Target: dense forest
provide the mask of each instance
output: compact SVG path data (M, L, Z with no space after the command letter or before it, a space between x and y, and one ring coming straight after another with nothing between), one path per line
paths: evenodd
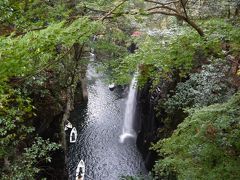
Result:
M149 171L148 176L137 175L133 177L122 174L122 179L184 179L235 180L240 179L240 37L240 0L123 0L0 0L0 124L1 146L0 151L1 179L68 179L65 161L67 148L66 135L64 131L64 126L74 108L75 103L87 103L86 73L89 62L89 53L95 53L98 70L106 74L109 82L113 82L119 86L126 86L132 78L134 72L138 71L137 76L137 86L138 92L136 117L140 117L137 144ZM145 156L150 153L152 158L150 164Z

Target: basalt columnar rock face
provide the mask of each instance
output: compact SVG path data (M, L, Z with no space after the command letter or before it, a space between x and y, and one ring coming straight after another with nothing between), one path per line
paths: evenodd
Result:
M136 118L135 120L136 124L136 128L138 131L137 141L137 145L139 149L143 156L147 170L151 170L152 169L158 157L156 151L150 150L151 144L157 142L158 140L169 136L176 127L181 121L183 119L184 115L180 113L177 113L178 118L172 117L176 121L171 121L171 124L165 124L165 120L168 116L163 107L161 107L156 110L156 107L164 101L170 92L170 90L174 89L178 80L177 78L173 78L169 81L164 81L160 82L158 86L152 89L152 83L149 81L143 88L139 90L137 98L137 102Z
M144 87L144 88L139 91L137 96L137 100L136 117L136 121L138 132L137 141L137 145L139 149L143 156L144 162L145 160L146 169L151 170L158 155L154 152L149 150L150 145L151 141L152 143L156 137L155 132L156 134L157 128L156 115L154 111L154 105L150 100L151 96L150 91L149 93L151 84L147 83Z
M216 91L215 89L210 91L210 95L204 95L203 103L207 103L207 99L218 93L218 99L213 103L221 103L221 97L229 97L239 90L239 77L238 73L239 65L239 56L233 56L227 55L225 61L216 60L217 63L211 63L203 59L201 55L201 51L199 51L196 57L196 61L200 61L201 63L196 62L194 67L190 75L184 79L180 78L177 71L172 73L173 75L166 80L161 79L157 86L152 87L152 81L148 81L138 92L137 99L136 120L135 118L137 133L138 131L137 145L143 156L147 169L151 170L156 160L160 159L155 152L150 149L152 143L154 143L164 138L170 137L172 133L177 127L177 125L185 119L187 115L181 107L177 103L177 107L170 111L168 110L169 106L166 102L169 102L169 98L171 98L177 93L179 93L179 84L188 84L192 81L194 82L190 87L198 92L204 93L204 89L210 90L212 88L208 86L211 82L213 87L220 84L222 88L226 86L227 91ZM195 86L197 85L203 89L198 90ZM219 81L214 81L215 75ZM179 97L183 99L183 93ZM187 107L194 107L192 104ZM194 80L194 77L199 77ZM187 92L190 90L187 87ZM214 69L217 69L216 73ZM202 77L203 81L200 81ZM194 99L197 96L193 96ZM230 94L229 96L226 92ZM226 72L223 70L226 69Z

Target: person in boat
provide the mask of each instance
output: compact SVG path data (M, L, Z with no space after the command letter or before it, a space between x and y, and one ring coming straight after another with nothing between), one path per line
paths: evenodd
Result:
M75 141L75 133L73 133L72 136L72 141Z
M82 177L81 173L78 174L78 179L81 179Z
M83 172L82 168L80 168L78 176L78 179L81 179L82 177Z
M81 166L80 168L80 172L78 173L82 174L83 172L83 170Z

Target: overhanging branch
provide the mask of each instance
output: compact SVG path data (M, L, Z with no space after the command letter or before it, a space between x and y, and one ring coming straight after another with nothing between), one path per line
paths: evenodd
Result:
M145 2L148 2L161 5L164 6L176 3L179 1L173 1L164 3L156 1L150 0L145 0Z
M185 6L186 8L187 1L183 2L183 0L180 0L181 5L183 9L184 13L186 17L187 19L188 17L187 12Z
M176 9L166 6L157 6L153 7L146 10L149 11L156 9L166 9L174 12L178 14L179 13Z
M124 0L117 5L105 15L101 18L102 21L108 17L110 15L118 8L126 2L128 0Z
M153 11L148 13L147 15L160 14L172 16L183 18L185 18L185 17L179 14L175 13L167 12L168 11L163 11L157 10L159 11Z

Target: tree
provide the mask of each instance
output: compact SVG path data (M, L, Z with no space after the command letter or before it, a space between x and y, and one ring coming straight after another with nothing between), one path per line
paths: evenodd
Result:
M48 92L47 82L50 72L56 73L62 66L65 68L64 60L69 56L76 46L77 43L80 44L79 49L84 45L89 43L94 34L100 29L101 25L95 21L91 21L89 18L80 16L75 19L71 19L71 14L74 10L61 1L43 1L39 0L27 1L17 1L7 0L0 2L1 15L0 23L2 28L0 30L0 92L0 126L2 127L0 131L1 139L0 159L1 161L1 175L3 178L20 179L28 178L33 179L40 170L38 160L45 157L48 162L52 159L48 155L49 152L56 149L56 144L48 141L40 140L42 141L34 140L39 130L33 127L33 122L37 111L34 102L36 99L32 96L32 91L41 91L41 96ZM75 59L82 58L76 56Z
M135 70L137 64L142 64L143 70L149 69L148 74L150 78L161 77L168 78L171 73L176 69L182 77L186 77L192 69L193 65L193 57L200 46L207 53L222 56L220 46L221 42L219 36L215 37L207 36L217 29L228 30L225 25L220 23L219 27L214 26L208 29L204 32L195 22L198 17L193 15L195 10L193 6L195 2L201 2L200 6L205 6L208 1L178 0L174 1L146 0L139 1L115 0L86 0L82 1L70 0L66 1L60 0L5 0L0 2L0 98L0 123L4 128L0 130L1 136L1 145L0 158L9 160L12 165L16 162L21 164L18 160L26 155L22 147L23 142L28 140L32 136L36 136L31 121L34 117L34 109L33 98L30 98L31 93L37 87L41 87L41 93L47 91L47 76L55 73L67 67L65 63L72 51L76 52L74 59L79 62L83 62L82 56L84 52L89 52L90 47L94 47L97 53L106 55L106 57L101 56L102 59L115 59L107 66L123 74L126 81L126 76L130 77L130 72ZM193 28L200 36L188 30L189 34L180 35L176 38L166 40L167 44L160 43L158 38L147 39L142 42L137 53L133 55L127 55L126 44L133 40L128 37L132 33L131 21L127 21L129 17L146 16L150 17L154 15L162 15L173 16L185 22ZM238 51L237 41L239 38L237 31L229 31L229 33L234 41L233 45ZM33 141L23 146L30 148L34 143ZM16 150L19 150L18 159L14 155ZM95 35L98 40L94 42L92 40ZM207 35L206 40L200 37ZM71 82L64 87L71 86ZM69 73L76 73L75 70Z
M203 31L195 22L191 20L187 12L187 9L186 9L188 1L186 0L170 1L164 2L148 0L145 0L145 1L154 5L153 7L147 9L147 14L161 14L165 15L174 16L179 19L184 21L187 23L197 31L200 36L204 36L204 32Z
M228 102L221 104L216 104L198 109L192 110L189 116L180 124L171 137L162 140L155 144L154 148L163 158L156 163L155 170L159 178L166 178L172 176L174 173L177 177L177 179L225 179L234 180L240 178L239 166L240 160L239 156L240 148L239 137L240 139L240 126L239 128L240 121L239 117L240 109L239 111L240 96L238 92L236 95L231 98Z

